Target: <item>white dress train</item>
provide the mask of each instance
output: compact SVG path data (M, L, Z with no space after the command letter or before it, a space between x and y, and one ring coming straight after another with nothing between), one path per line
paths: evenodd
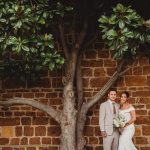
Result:
M123 129L119 138L119 145L118 150L137 150L135 146L132 141L133 135L134 137L135 129L134 123L133 123L127 126ZM133 108L135 107L130 107L130 108L123 110L119 110L119 113L123 115L126 119L128 122L131 118L130 112L136 109Z

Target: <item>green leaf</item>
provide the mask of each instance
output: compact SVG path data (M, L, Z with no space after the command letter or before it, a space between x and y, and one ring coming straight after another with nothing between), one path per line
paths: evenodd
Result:
M112 29L107 32L107 36L113 36L114 37L118 35L116 31L113 29Z
M109 19L105 16L100 16L102 17L98 19L98 22L103 23L108 23L109 21Z
M30 49L26 46L22 45L22 48L23 50L28 52L29 50Z
M125 23L121 20L119 22L119 28L123 29L125 27Z

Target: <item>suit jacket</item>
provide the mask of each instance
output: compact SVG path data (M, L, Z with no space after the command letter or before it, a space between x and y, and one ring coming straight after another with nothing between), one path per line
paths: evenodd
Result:
M114 114L113 111L111 104L112 105L107 99L107 101L103 103L100 105L99 116L99 120L100 130L102 131L106 131L107 135L112 135L114 130L113 123ZM116 103L115 107L116 109L116 114L118 114L119 106L120 105Z

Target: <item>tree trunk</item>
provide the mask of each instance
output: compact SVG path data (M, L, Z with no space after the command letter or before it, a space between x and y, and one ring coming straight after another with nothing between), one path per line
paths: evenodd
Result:
M75 99L73 89L73 87L70 81L65 87L64 90L63 94L64 92L63 104L64 106L62 111L61 122L61 129L62 133L61 140L61 146L60 150L76 150L76 122L77 112L75 108Z
M85 141L83 133L85 123L86 119L86 111L84 103L80 112L78 112L78 116L77 129L77 150L85 150L86 141Z

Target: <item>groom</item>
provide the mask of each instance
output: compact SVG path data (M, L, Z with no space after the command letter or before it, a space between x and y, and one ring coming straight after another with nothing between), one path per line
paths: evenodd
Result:
M115 89L110 89L108 93L108 100L105 102L101 104L99 112L99 122L102 138L103 136L103 145L104 149L102 150L117 150L118 148L119 133L118 130L113 127L113 120L114 116L118 114L119 106L120 105L115 102L116 101L116 97L117 93Z

